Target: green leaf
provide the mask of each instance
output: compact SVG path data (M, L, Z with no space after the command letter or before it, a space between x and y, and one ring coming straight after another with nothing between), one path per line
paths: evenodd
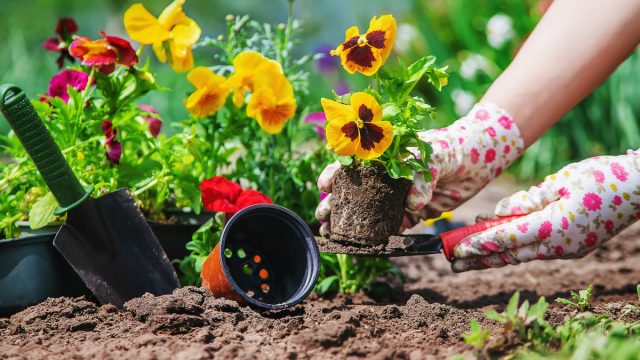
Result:
M353 162L353 158L349 156L338 156L337 159L340 164L344 166L348 166L352 164Z
M49 224L54 221L56 217L54 213L58 206L57 201L51 192L49 192L37 200L34 204L29 212L29 224L32 229L38 229L43 227Z
M334 291L337 291L339 278L336 274L331 276L327 277L318 283L316 287L316 292L323 294Z
M412 64L407 68L408 76L407 83L417 83L422 77L429 69L432 64L435 63L436 59L434 56L427 56L418 60Z
M493 309L492 309L485 312L485 316L487 319L499 322L504 322L504 317L495 310Z
M506 313L508 317L515 317L517 314L518 310L519 296L519 292L516 291L510 299L505 312Z

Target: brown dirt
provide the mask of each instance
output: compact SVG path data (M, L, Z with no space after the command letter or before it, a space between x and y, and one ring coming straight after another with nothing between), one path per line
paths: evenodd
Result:
M408 281L393 299L377 302L363 295L341 296L325 299L313 295L295 308L277 311L257 311L228 300L214 298L202 289L190 287L179 289L170 295L156 297L149 295L128 302L121 311L110 305L99 306L82 298L73 299L65 298L50 299L9 318L0 319L0 358L17 359L92 359L96 358L181 359L239 358L308 359L367 358L444 359L455 353L472 353L459 336L466 330L470 319L476 318L497 333L499 327L483 318L484 311L493 308L502 310L514 291L519 289L522 298L532 301L544 295L550 303L549 322L560 323L571 315L573 311L552 302L555 298L568 296L568 291L585 288L589 284L594 284L593 311L619 317L625 304L638 304L634 286L640 281L640 223L636 225L583 259L536 262L498 269L457 274L451 272L443 255L401 258L394 260L408 276Z
M354 245L377 245L386 243L391 235L396 234L401 225L404 211L404 199L410 187L410 181L402 179L392 179L383 168L354 166L355 167L342 167L336 173L332 187L331 240Z

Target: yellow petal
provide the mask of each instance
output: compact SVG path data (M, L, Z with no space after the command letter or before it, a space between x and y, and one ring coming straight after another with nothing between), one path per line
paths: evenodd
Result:
M351 26L345 33L345 39L343 43L339 45L336 49L331 51L330 54L336 56L336 55L340 55L344 49L343 46L344 42L348 41L354 37L356 37L360 36L358 27L354 26Z
M324 98L322 98L321 103L326 116L328 122L336 121L343 122L351 121L355 121L356 117L356 113L352 107L348 105Z
M171 34L172 41L174 42L176 47L185 49L193 46L197 42L201 35L201 30L196 22L189 18L185 18L185 19L182 23L178 24L172 29Z
M358 142L359 142L359 138L352 140L344 134L343 127L348 124L356 124L352 121L341 118L334 121L328 122L326 128L326 134L327 144L329 148L338 154L344 156L350 156L355 155Z
M373 17L371 20L369 28L367 34L374 31L382 31L385 33L384 48L380 49L381 63L384 63L390 54L394 43L397 31L397 25L395 20L392 15L384 15L379 18Z
M161 14L158 19L162 25L169 29L170 29L177 24L182 22L187 17L183 11L183 6L186 0L176 0L165 8Z
M361 128L361 131L358 145L356 149L356 156L364 160L368 160L380 157L389 147L391 145L393 138L393 128L390 122L386 121L378 121L364 126L375 127L382 132L382 138L377 142L373 142L373 148L368 149L364 147L366 136Z
M187 48L185 56L183 57L177 55L178 51L174 52L172 47L171 58L171 65L174 71L179 72L184 72L189 70L194 67L194 63L193 54L191 48Z
M209 68L200 66L195 68L188 73L187 79L196 89L200 89L208 85L214 77L220 77L224 79L223 77L216 74Z
M283 83L289 84L287 79L283 76L279 74L279 78L273 79L273 83L268 86L257 87L255 91L252 95L247 106L247 117L255 118L262 129L268 133L272 134L276 134L282 131L286 122L295 115L296 103L292 90L289 96L279 96L287 91L282 92L278 89L283 87Z
M124 23L127 34L134 40L142 44L150 44L167 40L170 36L168 30L162 26L160 22L141 4L138 3L131 6L124 14Z
M161 63L166 63L167 59L165 43L161 42L156 42L158 43L153 43L153 50L156 55L156 56Z
M373 113L373 118L370 122L378 122L382 120L382 108L373 96L367 93L361 92L357 92L352 95L350 99L351 106L356 113L360 112L361 106L365 107ZM366 120L360 117L362 120Z

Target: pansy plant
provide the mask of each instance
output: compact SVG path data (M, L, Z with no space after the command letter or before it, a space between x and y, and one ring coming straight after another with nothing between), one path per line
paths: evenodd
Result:
M326 127L327 147L341 157L340 162L344 165L356 164L365 166L379 164L384 166L391 177L412 179L414 172L424 172L428 170L427 164L431 151L429 145L418 138L418 133L427 127L434 109L419 97L412 97L411 92L419 81L426 75L430 83L440 90L447 82L446 68L434 68L435 58L431 56L425 57L406 67L401 65L389 72L382 68L392 49L396 32L396 21L390 14L372 18L368 31L361 35L357 27L351 27L346 32L345 41L330 54L340 56L344 69L350 73L359 72L368 76L375 75L377 86L363 91L337 96L335 100L323 99L321 101L327 120Z

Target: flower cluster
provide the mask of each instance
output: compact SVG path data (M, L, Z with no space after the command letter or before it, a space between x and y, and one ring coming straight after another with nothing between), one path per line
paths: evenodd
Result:
M60 18L58 21L55 32L56 36L48 38L43 44L43 46L47 51L60 53L56 61L58 68L63 68L65 60L69 60L72 64L75 60L69 53L68 48L74 34L78 31L78 27L74 19L70 18Z
M262 193L258 191L250 189L244 189L238 184L228 180L224 177L220 176L216 176L212 178L203 180L200 186L202 193L202 199L205 209L214 212L222 212L230 216L243 209L249 206L259 204L272 204L271 199Z
M200 67L193 69L188 75L189 82L197 89L185 101L185 105L191 114L199 118L213 115L225 105L226 99L230 92L233 91L233 103L240 109L245 103L247 92L251 94L247 102L246 111L247 116L256 120L262 130L270 134L277 134L281 132L286 122L294 116L297 104L294 95L293 87L284 74L279 63L265 57L256 51L246 51L237 55L233 61L234 72L227 78L216 74L208 68Z
M69 47L70 54L81 61L83 65L97 67L100 72L104 74L108 74L114 71L116 65L133 66L138 63L138 56L128 41L119 37L111 36L102 31L100 33L104 39L92 40L86 37L76 37Z
M422 77L427 76L430 83L439 90L447 83L446 68L437 69L432 66L436 59L431 56L420 59L406 68L401 68L394 71L379 71L392 51L397 29L396 22L391 14L372 18L367 33L361 34L355 25L346 31L345 41L332 51L332 55L340 56L343 67L349 73L359 72L368 76L376 75L377 86L364 91L340 96L335 100L322 98L321 102L327 121L325 127L328 148L337 154L347 158L340 159L345 166L351 164L354 160L367 166L375 162L384 166L392 177L412 179L414 171L421 172L426 171L430 153L429 145L419 140L418 132L422 130L426 121L430 119L433 108L418 97L410 97L411 92Z

